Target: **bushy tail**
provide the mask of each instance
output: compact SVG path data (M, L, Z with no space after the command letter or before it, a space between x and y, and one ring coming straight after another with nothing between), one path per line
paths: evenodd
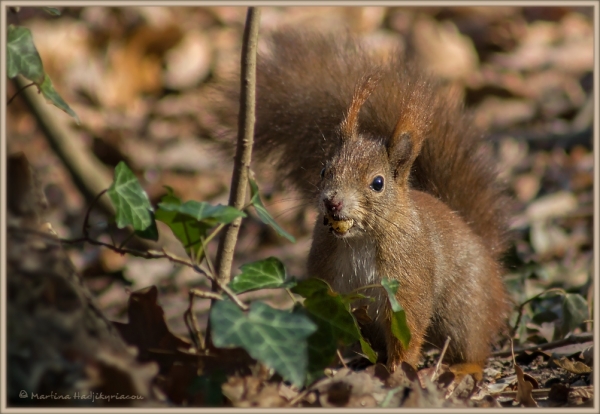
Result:
M323 34L286 29L269 34L267 51L259 55L257 66L256 119L254 160L272 163L281 177L299 189L307 197L314 196L321 169L339 144L337 130L348 110L356 85L365 75L376 70L381 76L378 86L361 109L358 122L359 132L377 137L390 137L401 115L414 117L416 123L430 130L411 173L411 184L416 188L438 197L459 214L484 241L497 257L505 250L505 205L501 187L497 183L493 160L490 155L482 151L482 141L459 106L452 103L418 67L404 61L400 53L385 57L366 48L357 40L346 34ZM234 92L229 98L237 99Z

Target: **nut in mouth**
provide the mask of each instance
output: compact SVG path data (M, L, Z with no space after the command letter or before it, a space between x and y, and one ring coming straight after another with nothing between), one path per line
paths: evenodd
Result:
M346 218L329 214L324 216L324 224L330 226L332 232L337 235L342 236L348 233L348 232L354 225L354 220L350 218Z

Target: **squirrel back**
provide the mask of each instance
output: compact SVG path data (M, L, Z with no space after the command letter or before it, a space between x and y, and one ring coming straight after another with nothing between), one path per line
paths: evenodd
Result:
M489 154L483 151L481 136L460 106L450 99L418 65L405 59L400 51L387 58L372 52L349 34L325 34L286 28L270 34L268 38L268 52L259 54L257 68L256 115L254 157L259 161L274 162L277 171L307 197L316 197L320 171L339 146L338 129L346 115L356 89L365 76L378 73L378 83L360 109L358 121L359 131L376 137L389 137L400 122L410 122L413 128L421 129L426 135L421 151L415 161L409 179L413 188L433 195L459 214L475 233L483 239L492 254L498 259L506 248L505 225L506 198L496 180L496 172Z

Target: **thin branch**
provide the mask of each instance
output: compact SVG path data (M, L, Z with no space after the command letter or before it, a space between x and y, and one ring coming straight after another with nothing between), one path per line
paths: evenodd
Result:
M255 119L255 90L256 68L256 51L257 47L260 16L260 8L250 7L248 9L243 39L241 62L241 82L240 107L238 123L238 135L230 195L229 205L241 210L245 202L248 183L248 177L251 159ZM221 238L217 253L217 271L216 278L222 286L229 284L234 251L242 219L238 218L226 227L226 232Z
M32 82L32 83L22 86L7 102L7 106L11 104L14 99L24 90L33 85L35 85L35 82Z
M200 332L199 324L195 315L193 312L193 305L196 294L190 290L189 295L189 302L188 307L183 316L191 338L196 344L196 348L200 350L205 350L205 341Z
M223 300L223 296L217 293L208 291L205 291L197 289L191 289L189 292L195 296L207 299Z
M39 236L47 240L59 242L65 244L78 244L86 242L98 246L102 246L122 255L126 254L146 259L167 259L172 262L192 268L198 273L207 277L211 282L216 283L218 288L224 292L241 310L246 311L250 308L242 302L232 290L225 285L221 285L219 281L208 272L199 267L198 265L185 258L180 257L163 249L142 251L128 248L120 248L111 244L86 237L75 239L66 239L58 238L51 234L45 233L34 229L20 228L19 229L9 226L8 231L14 231L25 232Z
M227 284L220 284L221 282L217 279L212 277L205 271L198 266L194 264L194 269L198 272L203 274L212 281L218 285L218 288L224 292L241 310L246 311L250 308L241 301L235 293L229 288Z
M513 328L511 332L511 338L514 338L520 324L522 317L523 310L526 305L536 299L548 293L557 292L566 295L566 291L561 288L550 288L534 296L520 304L517 314L518 314L517 319Z
M109 190L105 189L104 189L97 195L95 197L88 207L84 219L82 226L82 233L86 239L89 239L89 218L92 210L95 205L101 197L103 195Z
M344 368L348 368L348 367L339 349L336 350L338 358L343 366Z
M440 355L437 363L431 377L431 381L433 381L437 378L440 367L443 359L448 348L451 338L449 335L446 340L443 348Z
M586 334L573 335L567 338L548 343L537 345L532 346L524 348L517 348L516 352L535 351L539 350L539 351L556 348L566 345L577 343L582 343L595 340L593 333L584 333ZM511 351L510 350L506 351L497 351L492 353L491 356L501 358L506 357L511 355Z

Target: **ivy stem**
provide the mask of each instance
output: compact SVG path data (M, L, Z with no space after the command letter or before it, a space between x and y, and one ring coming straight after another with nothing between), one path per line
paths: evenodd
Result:
M35 85L35 81L31 83L26 85L22 87L8 100L7 105L7 106L11 104L14 99L23 91L27 88L33 85Z

